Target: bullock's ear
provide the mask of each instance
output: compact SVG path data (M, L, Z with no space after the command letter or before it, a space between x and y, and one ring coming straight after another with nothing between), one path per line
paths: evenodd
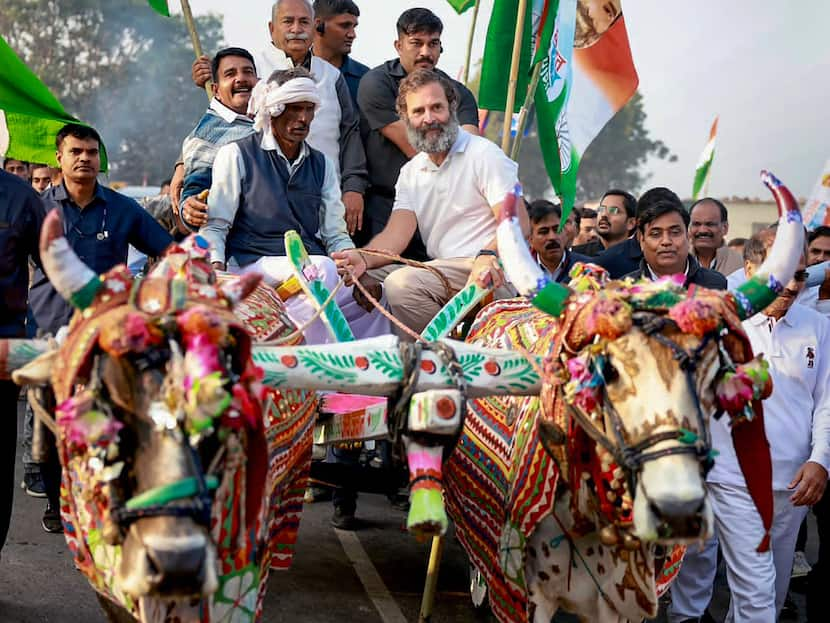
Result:
M234 307L256 289L262 279L262 275L255 273L248 273L235 280L224 285L220 288L222 292L229 301L232 307Z
M45 385L49 382L53 366L58 354L58 350L53 350L40 355L21 368L15 370L12 374L12 378L15 383L22 386L28 386L32 385L36 386Z
M136 398L136 375L127 362L122 359L104 355L100 370L102 379L112 401L126 411L131 412Z

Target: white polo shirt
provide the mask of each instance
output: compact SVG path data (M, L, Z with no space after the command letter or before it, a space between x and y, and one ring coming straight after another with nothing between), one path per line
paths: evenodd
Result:
M472 258L495 237L497 222L491 207L503 201L507 193L512 191L517 182L517 164L509 158L492 142L459 129L458 137L441 166L436 166L425 153L419 153L401 168L396 187L396 196L393 210L408 210L414 212L428 254L434 259Z
M773 470L773 490L784 491L803 463L810 460L830 469L830 320L814 310L795 303L780 320L771 325L768 316L758 314L742 323L756 355L762 352L769 365L774 388L771 396L763 402L765 430L770 446ZM707 478L711 482L747 486L737 461L728 424L728 416L724 415L717 421L711 421L713 447L720 452Z

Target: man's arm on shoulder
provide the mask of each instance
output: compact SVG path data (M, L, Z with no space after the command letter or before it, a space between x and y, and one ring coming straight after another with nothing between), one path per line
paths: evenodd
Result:
M341 192L336 173L334 164L329 157L324 155L325 161L325 173L322 190L322 199L319 212L320 236L328 254L335 252L353 248L354 244L349 236L345 219L345 207L341 198Z
M410 159L416 152L407 139L404 122L399 118L395 106L397 90L389 78L379 67L370 71L361 79L358 92L358 102L361 114L365 117L371 131L379 131L385 138L393 143Z
M212 183L209 195L209 207L207 223L200 229L200 233L205 237L212 246L210 261L225 264L225 242L239 207L239 198L241 194L242 184L246 174L238 145L234 143L229 143L221 147L217 152L212 171Z
M341 110L340 124L339 147L341 179L341 189L343 193L350 192L364 193L368 185L368 176L366 156L359 129L360 118L351 98L345 79L340 75L336 82L336 90Z

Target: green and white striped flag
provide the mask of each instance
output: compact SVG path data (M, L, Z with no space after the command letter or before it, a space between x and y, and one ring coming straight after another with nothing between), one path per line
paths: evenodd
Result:
M692 199L697 200L701 194L705 193L708 182L714 155L718 121L717 115L710 130L709 139L701 155L697 165L693 185Z
M0 156L57 166L55 138L62 127L69 123L83 123L67 113L59 101L40 80L23 62L1 36L0 39L0 66L3 70L0 74ZM101 147L101 171L107 171L106 151Z
M169 17L170 15L168 4L167 0L148 0L150 6L158 13L163 16Z

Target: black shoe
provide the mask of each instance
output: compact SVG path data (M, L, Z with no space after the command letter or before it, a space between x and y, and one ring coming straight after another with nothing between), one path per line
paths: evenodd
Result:
M339 507L335 507L334 513L331 520L331 525L338 529L350 531L356 530L359 526L359 522L356 518L353 511L349 512Z
M310 504L332 500L333 494L333 490L331 487L309 486L306 490L304 496L304 503Z
M48 503L42 518L42 526L45 532L53 534L59 534L64 532L59 512Z
M22 482L21 485L27 495L37 498L46 498L46 492L44 483L42 477L39 473L26 473Z
M788 593L782 608L779 616L779 620L798 620L798 610L797 606Z

